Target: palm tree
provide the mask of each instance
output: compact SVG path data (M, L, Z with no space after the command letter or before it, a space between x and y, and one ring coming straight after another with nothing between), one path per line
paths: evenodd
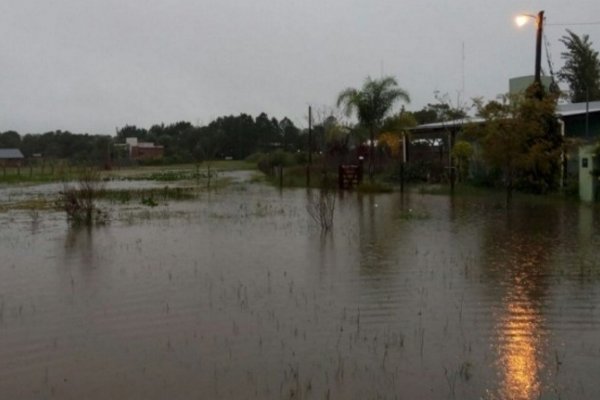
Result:
M345 114L350 117L355 111L359 121L363 126L369 130L370 137L369 158L369 178L373 181L373 169L374 141L376 132L381 126L385 117L390 111L395 102L399 100L410 102L410 98L408 92L398 87L397 81L392 77L387 77L373 80L368 76L361 89L349 88L345 89L338 95L337 106L343 106Z
M565 82L569 85L571 102L582 102L600 100L600 66L599 53L591 47L593 43L589 40L589 35L579 36L571 31L567 30L568 35L563 36L558 40L565 45L567 51L561 53L561 58L566 62L558 73L559 79Z

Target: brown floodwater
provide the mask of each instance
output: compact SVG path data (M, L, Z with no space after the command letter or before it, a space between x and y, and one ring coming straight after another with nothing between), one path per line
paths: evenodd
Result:
M22 211L0 212L0 398L5 399L396 399L599 399L600 395L600 211L597 207L536 199L518 199L510 210L502 208L502 199L411 194L361 195L347 192L337 200L333 232L323 235L306 210L306 190L278 190L259 184L238 183L192 200L147 207L137 204L102 204L111 214L110 224L87 229L69 227L63 213Z

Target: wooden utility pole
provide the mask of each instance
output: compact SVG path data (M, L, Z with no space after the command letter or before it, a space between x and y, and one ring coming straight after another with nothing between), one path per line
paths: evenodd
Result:
M309 114L309 119L308 124L309 122L308 141L308 162L310 166L312 163L312 109L310 105L308 110Z
M544 11L540 11L537 16L536 20L537 24L536 41L536 48L535 69L535 83L541 86L541 61L542 41L543 31Z
M310 188L310 177L311 173L310 171L312 163L312 109L310 105L309 104L308 111L308 163L306 171L306 186Z

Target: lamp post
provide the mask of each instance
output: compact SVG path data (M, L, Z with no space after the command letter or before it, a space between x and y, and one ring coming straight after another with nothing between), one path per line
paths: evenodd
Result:
M526 24L529 19L535 19L537 28L536 37L535 67L534 82L541 86L541 59L542 41L543 27L544 15L544 11L540 11L537 15L527 14L521 14L516 17L516 22L518 26L522 26Z

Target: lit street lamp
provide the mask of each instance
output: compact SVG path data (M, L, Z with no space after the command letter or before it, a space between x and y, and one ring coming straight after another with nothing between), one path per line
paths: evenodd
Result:
M540 11L537 15L525 14L521 14L517 16L515 20L518 26L522 26L526 24L530 19L535 19L537 27L536 42L535 69L535 75L534 81L541 86L541 52L543 27L544 15L544 11Z

